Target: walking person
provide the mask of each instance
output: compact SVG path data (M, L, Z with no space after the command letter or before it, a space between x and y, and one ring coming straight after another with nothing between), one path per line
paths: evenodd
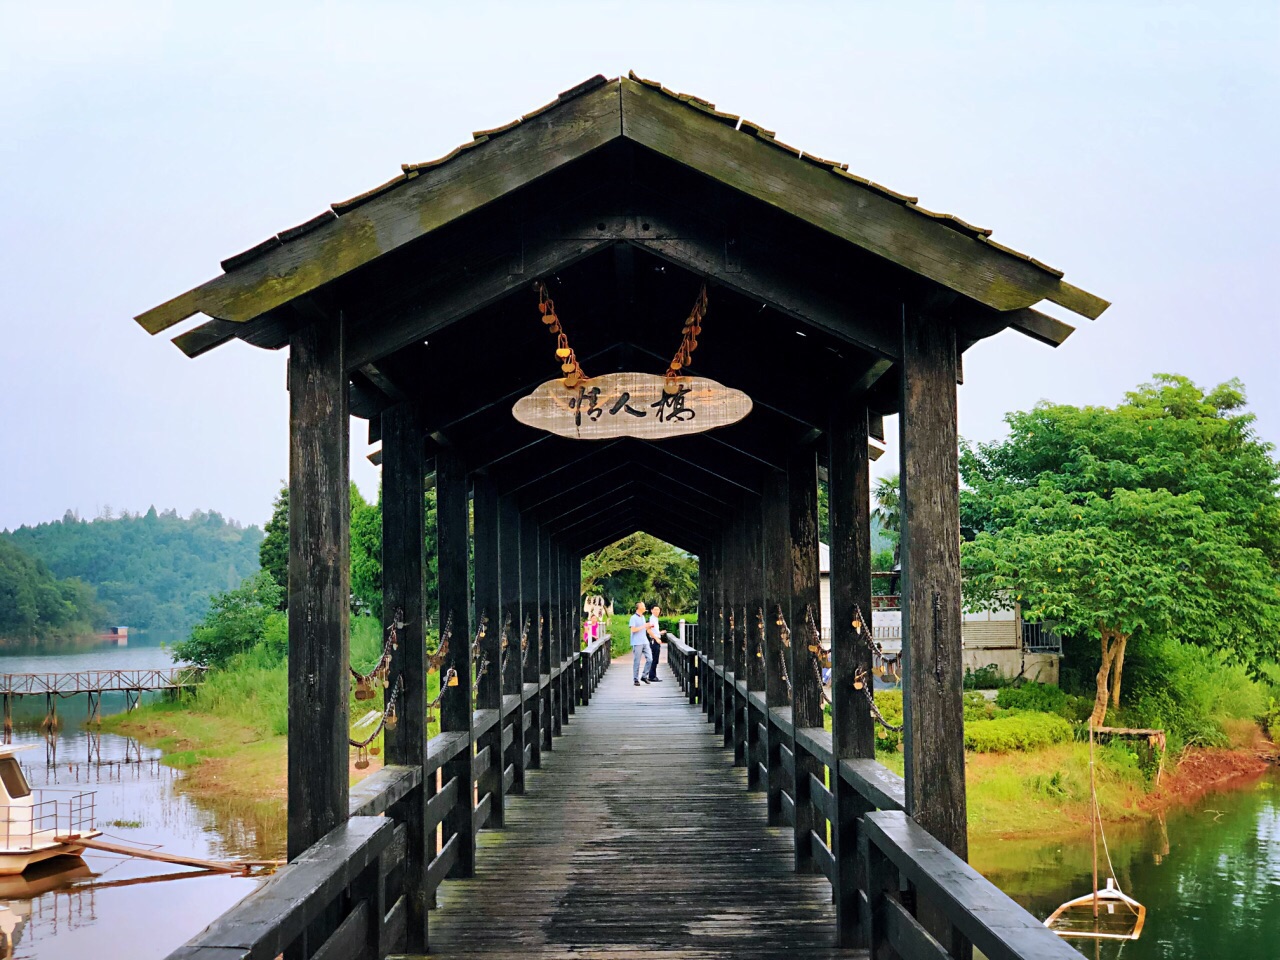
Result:
M650 682L662 682L657 675L657 667L661 652L661 630L659 618L660 614L660 609L656 604L652 609L647 628L650 649L652 654L648 677Z
M643 601L637 601L635 612L629 620L630 637L633 654L633 681L635 686L639 686L641 682L649 683L649 669L651 657L650 646L646 634L647 626L644 615L647 607Z

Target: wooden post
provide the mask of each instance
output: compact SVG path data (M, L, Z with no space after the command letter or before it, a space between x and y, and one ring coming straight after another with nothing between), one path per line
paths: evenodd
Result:
M775 470L766 476L762 501L762 536L765 577L765 687L767 704L771 709L790 706L791 696L784 675L786 653L779 618L790 618L792 584L790 522L787 474ZM767 742L764 749L768 774L767 787L767 804L768 824L776 826L782 823L781 795L784 779L781 754L782 736L771 715L766 720Z
M810 801L809 774L822 778L822 765L809 752L798 745L795 733L804 728L823 728L822 691L817 671L820 617L819 545L817 515L817 460L815 447L809 445L796 450L788 461L788 484L790 511L792 587L790 625L792 636L790 671L792 687L792 704L794 775L793 785L795 806L794 828L795 842L795 864L798 872L813 869L811 833L815 825L814 811Z
M905 789L908 814L961 858L967 858L967 839L963 728L961 615L957 443L957 346L953 327L913 310L904 317L900 430L901 445L902 611L904 686Z
M398 644L391 654L389 674L393 685L384 691L385 700L394 700L398 723L384 732L386 763L422 767L427 733L424 584L424 440L420 423L413 406L405 402L382 412L382 503L383 621L384 637L398 619ZM426 788L414 790L392 808L391 816L406 826L405 888L407 913L407 951L425 952L427 941L427 896L425 884L427 845L425 826Z
M524 685L533 684L537 689L542 660L541 648L543 641L541 625L539 546L539 529L530 517L524 516L521 525L521 575L523 616L528 622L528 653L524 660L522 679ZM541 766L542 699L539 690L526 700L533 718L526 738L530 752L529 767L536 768Z
M730 742L734 749L735 765L744 766L747 761L747 696L740 692L738 684L746 684L746 582L747 572L746 543L746 525L747 501L745 497L733 520L733 541L731 563L732 650L730 660L733 671L733 683L729 688L731 725Z
M716 538L715 559L715 572L713 581L715 610L712 655L719 674L712 674L713 702L711 718L716 733L723 733L725 729L725 695L724 673L726 669L728 646L726 639L726 623L727 611L725 579L727 532L723 532Z
M836 906L838 946L860 946L857 876L859 868L857 821L867 808L854 789L838 775L839 760L874 757L874 726L864 692L854 688L855 677L860 673L869 693L872 683L872 650L852 624L860 611L862 629L871 632L870 460L868 454L868 426L866 406L855 401L833 404L828 435L829 516L832 673L832 744L838 770L833 771L831 787L836 800L836 818L832 825L832 851L836 864L833 892Z
M562 548L559 553L559 560L561 572L560 587L560 600L562 607L562 629L561 633L562 655L566 668L562 675L563 721L567 723L576 709L576 671L573 657L578 648L574 634L577 628L577 618L574 612L578 590L572 582L570 555L567 549Z
M547 531L539 529L538 537L539 586L538 603L541 635L539 649L540 717L541 725L540 731L541 749L545 751L553 749L554 709L553 689L549 679L553 660L553 636L550 599L554 575L550 563L550 539ZM545 679L546 687L540 686Z
M490 767L482 776L479 795L492 794L488 826L495 829L504 827L504 806L502 734L501 712L503 691L502 687L501 652L503 618L499 580L498 496L492 479L478 474L474 479L474 573L476 622L486 615L489 622L480 643L481 663L488 663L483 675L478 678L477 710L496 710L500 717L478 741L478 750L490 749Z
M744 585L745 671L748 694L746 705L747 742L746 755L748 789L761 789L765 786L760 776L760 766L768 761L763 748L768 741L760 738L760 724L768 724L768 716L760 713L752 704L749 692L765 690L764 638L762 632L764 617L764 590L762 548L762 507L758 498L752 498L745 506Z
M523 685L520 644L523 622L521 574L521 519L518 506L512 497L499 497L499 581L502 622L510 624L506 634L505 668L501 680L504 698L510 696L522 697ZM504 771L509 765L513 767L513 778L509 792L515 794L524 793L524 753L523 700L514 715L513 736L502 765ZM499 726L507 722L505 716Z
M348 383L345 369L343 323L341 316L330 321L320 319L295 330L290 339L290 495L289 612L288 856L292 860L348 817L349 697L349 515L350 509Z
M546 544L548 577L546 598L547 606L547 627L549 658L548 667L549 674L559 669L561 662L560 628L561 620L558 596L560 574L557 545L548 537ZM548 689L548 702L550 718L549 735L546 747L551 750L554 738L562 734L562 718L559 677L550 678Z
M452 618L452 636L448 656L442 668L446 674L451 666L457 673L457 685L446 687L441 704L441 732L466 731L473 743L443 766L443 785L457 779L457 801L444 819L444 840L457 836L458 858L448 876L452 878L467 878L474 875L475 858L474 807L474 738L472 734L472 673L470 652L473 632L469 569L469 498L465 466L455 449L446 446L436 456L438 590L440 624Z

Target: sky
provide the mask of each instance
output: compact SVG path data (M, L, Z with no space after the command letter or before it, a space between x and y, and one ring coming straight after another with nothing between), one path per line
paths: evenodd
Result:
M0 528L114 511L214 509L243 523L264 523L287 468L286 356L234 342L192 362L163 336L150 338L131 317L216 275L220 260L397 174L400 163L437 158L478 130L508 121L594 74L639 73L775 129L779 138L995 232L993 238L1065 270L1067 279L1115 304L1056 350L1008 331L967 352L959 431L971 441L999 438L1005 413L1037 403L1111 404L1156 372L1181 372L1207 387L1235 376L1244 381L1263 438L1280 443L1280 343L1272 282L1280 268L1280 2L800 3L376 3L24 3L0 2ZM368 497L377 493L363 422L352 431L352 475ZM876 474L897 468L893 440Z

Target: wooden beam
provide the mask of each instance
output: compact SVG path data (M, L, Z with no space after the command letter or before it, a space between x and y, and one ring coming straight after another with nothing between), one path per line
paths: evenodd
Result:
M198 312L223 320L245 322L334 280L352 270L458 219L564 166L619 136L621 119L618 87L601 81L597 87L527 120L501 137L474 141L465 147L480 146L436 166L413 170L402 176L403 183L333 219L297 240L284 244L227 273L138 316L137 320L148 332L157 333Z
M814 444L796 449L790 460L788 474L791 543L790 566L792 577L790 626L791 630L790 669L792 701L792 752L795 764L793 778L795 861L797 871L811 871L814 865L810 833L815 827L813 809L809 799L809 774L821 777L821 766L811 754L797 745L795 730L823 727L821 684L815 670L818 665L817 651L821 618L817 500L817 453Z
M622 127L624 136L770 206L780 208L810 224L934 282L1002 311L1028 307L1047 297L1062 299L1083 309L1098 309L1060 281L1060 275L964 232L941 225L903 201L835 167L798 162L798 152L779 148L771 137L748 136L636 82L622 78Z
M504 690L501 667L503 623L499 575L499 537L498 496L490 478L484 475L476 475L473 479L474 566L473 571L476 617L487 617L487 626L480 640L480 661L487 664L483 676L478 677L477 709L501 711ZM491 748L492 765L489 773L481 778L480 797L489 792L492 798L489 826L496 829L504 827L502 725L501 720L477 739L478 749Z
M442 672L454 668L458 685L445 687L441 705L441 732L464 732L469 745L443 766L443 778L446 783L455 778L460 785L459 800L444 819L445 840L456 835L458 855L449 877L466 879L475 873L475 840L473 822L474 747L472 733L472 673L470 655L472 632L469 557L471 549L469 530L469 493L465 467L455 448L445 447L436 453L437 539L436 544L440 623L452 625L449 653Z
M953 327L933 322L923 311L911 310L903 324L902 405L900 419L903 590L904 730L907 813L961 858L967 858L967 837L963 731L961 611L957 445L956 350Z
M863 637L871 635L870 461L868 454L868 411L861 402L832 403L828 435L830 548L832 747L837 769L841 759L875 758L874 722L865 698L873 686L871 647ZM835 875L831 878L837 914L837 944L849 948L859 944L859 905L857 883L857 819L865 810L865 803L850 784L837 775L831 785L836 810L831 825L831 848L835 861ZM855 689L855 677L860 678L863 689Z
M540 579L544 574L540 567L539 544L539 527L530 515L521 517L520 535L522 627L528 622L528 653L523 659L522 684L538 684L542 657L542 645L544 641L542 626L542 611L540 607ZM530 749L529 765L533 768L541 767L541 740L539 733L542 727L542 698L539 694L527 702L533 714L533 722L527 736L527 743Z
M394 627L398 641L391 653L390 677L402 684L384 689L384 700L394 700L398 722L383 735L386 763L407 766L422 766L423 741L427 735L424 571L425 567L424 486L425 467L422 428L412 405L401 403L383 413L382 517L383 615L384 636ZM407 950L425 951L427 943L427 912L430 904L424 881L428 859L425 821L426 789L413 790L391 810L392 816L406 826L405 890L406 896Z
M289 646L288 854L291 861L346 819L348 810L349 586L349 430L342 316L317 321L300 327L291 338L289 362L290 401Z
M521 518L518 506L512 497L498 496L499 570L500 605L503 623L511 622L506 637L505 668L502 672L502 689L506 695L521 695L523 687L523 675L520 646L523 627L523 589L521 583ZM509 764L514 764L515 773L510 792L516 794L524 792L524 735L522 706L514 728L513 740L504 758L503 769Z

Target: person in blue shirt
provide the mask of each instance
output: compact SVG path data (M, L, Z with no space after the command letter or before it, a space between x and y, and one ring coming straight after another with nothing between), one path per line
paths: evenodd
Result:
M637 601L635 613L629 619L630 638L633 654L633 682L636 687L642 682L649 684L649 668L651 664L651 655L647 632L647 624L645 618L646 606L643 601Z

